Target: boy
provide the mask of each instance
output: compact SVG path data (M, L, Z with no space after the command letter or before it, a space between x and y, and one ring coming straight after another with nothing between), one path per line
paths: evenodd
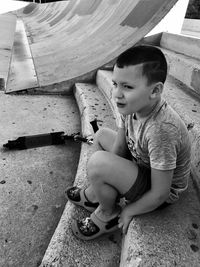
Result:
M119 123L117 133L109 129L102 129L97 132L94 144L96 151L91 157L88 163L88 177L91 185L85 190L77 187L68 188L67 193L68 199L75 204L83 207L92 212L91 216L73 224L72 229L75 235L84 240L89 240L115 230L119 227L125 235L133 216L146 213L175 202L179 198L179 194L187 188L190 171L190 143L187 129L178 115L161 97L167 73L167 64L164 56L160 49L152 46L136 46L121 54L118 58L114 67L113 78L113 94L121 119ZM122 210L116 201L122 197L126 198L126 205Z

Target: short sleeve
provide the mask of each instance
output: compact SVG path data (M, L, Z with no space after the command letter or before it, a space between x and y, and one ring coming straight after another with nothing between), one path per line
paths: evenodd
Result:
M178 151L178 137L178 132L176 127L172 124L168 123L165 123L161 125L154 125L149 129L148 134L148 149L150 160L150 166L153 168L161 170L171 170L176 168L176 164Z

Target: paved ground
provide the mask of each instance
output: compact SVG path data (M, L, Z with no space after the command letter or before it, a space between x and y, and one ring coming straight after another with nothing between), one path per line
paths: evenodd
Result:
M64 194L66 186L71 185L75 176L80 150L80 144L67 141L66 145L44 147L31 149L27 150L9 151L4 150L2 146L8 139L12 140L19 136L58 131L63 131L68 134L80 131L80 123L78 110L74 98L70 96L51 96L21 95L6 95L0 91L0 197L0 267L33 267L38 266L61 215L66 201Z

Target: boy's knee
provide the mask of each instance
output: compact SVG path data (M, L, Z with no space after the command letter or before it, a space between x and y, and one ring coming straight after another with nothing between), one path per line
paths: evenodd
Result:
M116 132L108 128L100 128L96 133L94 139L95 143L98 144L101 149L106 151L110 151L114 142L114 141L116 137Z
M95 134L95 139L96 141L101 142L102 138L105 136L108 129L107 128L103 128L103 127L99 129Z
M96 178L101 176L101 175L103 171L104 166L105 168L105 152L103 151L97 151L91 156L88 162L88 174L91 180L94 176Z

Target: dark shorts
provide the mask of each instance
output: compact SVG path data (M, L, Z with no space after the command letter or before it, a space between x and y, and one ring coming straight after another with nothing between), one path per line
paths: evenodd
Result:
M125 194L120 196L120 197L124 197L127 202L130 203L134 202L141 198L144 193L150 190L151 186L151 170L147 168L142 166L138 166L138 175L135 182L131 188ZM171 204L165 202L164 203L160 205L157 209L161 209L166 207Z
M129 202L134 202L140 198L141 198L141 196L151 188L151 170L145 167L142 167L138 166L138 175L135 182L131 188L123 195L121 196L123 197Z

